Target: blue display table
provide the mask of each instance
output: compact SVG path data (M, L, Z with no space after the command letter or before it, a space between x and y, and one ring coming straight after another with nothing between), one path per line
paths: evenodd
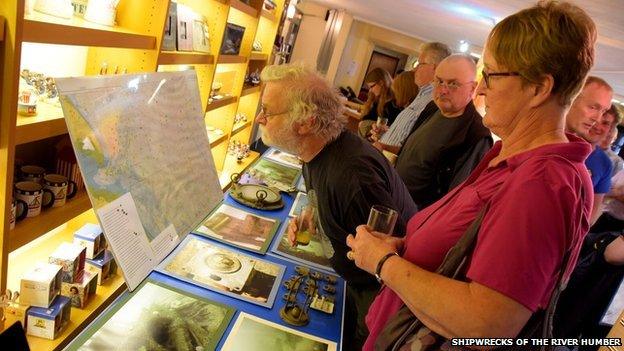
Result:
M235 308L236 312L226 331L218 344L217 349L221 349L238 315L242 312L309 334L338 343L338 350L341 349L344 307L345 281L337 276L336 292L334 296L336 301L333 314L328 314L311 309L309 311L309 324L299 327L287 324L280 318L279 311L285 304L283 297L287 292L282 282L295 275L295 268L301 264L273 253L270 248L266 255L257 254L232 247L228 248L262 259L280 264L286 267L275 301L271 309L244 301L182 281L168 275L154 271L149 275L147 279ZM264 217L274 218L280 220L280 227L277 232L278 234L288 223L288 214L293 202L293 197L289 195L282 195L285 205L282 209L273 211L262 211L249 208L239 204L227 194L224 197L224 203ZM84 330L89 330L95 324L102 324L101 320L110 310L114 310L120 302L125 300L130 293L126 291ZM73 349L80 347L73 342L68 348ZM271 241L279 240L280 235L276 234ZM314 271L319 271L315 268L309 268Z

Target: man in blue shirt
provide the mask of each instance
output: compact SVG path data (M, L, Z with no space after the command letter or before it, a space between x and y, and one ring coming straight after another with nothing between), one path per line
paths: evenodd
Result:
M435 42L423 44L418 59L418 63L414 70L415 82L419 89L419 93L410 105L400 112L395 121L386 132L374 128L373 132L377 140L373 145L380 150L386 150L392 153L397 154L409 135L416 120L427 104L432 101L433 81L435 70L439 63L452 53L446 44Z
M610 85L601 78L589 76L581 92L573 102L566 118L566 126L569 131L576 133L594 146L594 150L587 158L586 165L590 173L594 190L594 200L590 224L593 225L601 214L601 207L605 194L609 192L611 184L612 163L604 151L596 145L603 137L614 122L613 118L609 119L609 115L604 113L610 108L613 91ZM589 132L595 126L594 130Z

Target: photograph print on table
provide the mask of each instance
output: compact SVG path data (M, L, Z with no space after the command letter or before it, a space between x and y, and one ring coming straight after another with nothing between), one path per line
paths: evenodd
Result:
M272 307L285 269L283 265L256 258L246 254L239 253L203 237L191 234L157 267L158 271L176 278L223 294L268 308Z
M157 282L148 280L131 294L123 295L113 308L105 312L103 316L89 327L85 332L78 336L69 349L77 349L82 351L119 350L212 350L216 348L235 312L234 308L207 300Z
M292 217L298 217L300 214L303 207L308 205L308 198L306 193L302 192L298 192L297 195L289 212L289 216Z
M266 152L265 157L274 161L284 164L288 165L288 166L300 169L302 168L303 162L296 156L291 154L272 147Z
M337 350L337 343L318 337L272 322L260 318L243 312L241 312L237 318L222 348L223 351L246 351L285 350L328 351L333 351Z
M310 236L310 242L306 245L302 245L292 246L288 239L287 232L288 223L286 221L280 230L275 241L272 246L271 251L274 253L298 263L301 263L312 267L318 269L333 273L334 271L331 266L330 261L325 252L333 252L328 237L324 242L322 239L320 234Z
M249 168L246 173L252 178L249 182L254 183L256 181L278 189L285 192L290 192L294 191L298 180L301 174L301 170L263 158L261 158Z
M268 247L279 226L279 221L275 219L259 216L223 203L221 203L202 223L194 232L204 235L240 248L264 254Z

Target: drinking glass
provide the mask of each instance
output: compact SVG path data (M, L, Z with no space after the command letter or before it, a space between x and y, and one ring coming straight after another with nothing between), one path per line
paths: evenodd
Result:
M376 123L377 127L383 127L387 126L388 122L388 118L387 118L380 116L379 116Z
M388 235L392 235L396 222L398 218L398 212L388 207L381 205L375 205L371 207L371 208L367 224L371 230L383 233Z
M297 220L297 226L296 241L298 245L306 246L310 243L311 237L315 232L316 228L316 222L317 212L315 207L311 205L303 206Z

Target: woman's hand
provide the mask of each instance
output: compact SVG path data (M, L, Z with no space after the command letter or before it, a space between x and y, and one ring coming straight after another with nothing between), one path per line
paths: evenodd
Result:
M346 242L348 246L352 249L352 256L357 266L362 269L374 275L377 267L377 265L382 257L389 253L402 251L404 239L390 236L386 234L378 232L371 232L367 225L361 225L356 228L356 235L348 235Z

